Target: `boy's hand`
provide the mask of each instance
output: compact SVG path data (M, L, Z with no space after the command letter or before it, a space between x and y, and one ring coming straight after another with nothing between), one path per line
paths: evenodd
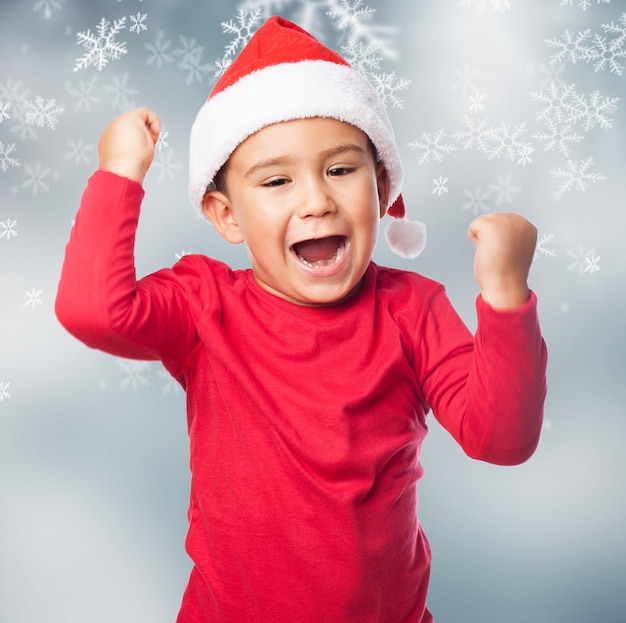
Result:
M115 118L105 129L101 135L98 146L99 169L114 173L142 183L153 159L155 147L161 130L160 118L153 112L145 108L138 108L129 111Z
M493 307L502 309L516 307L526 302L530 296L527 280L536 247L537 231L534 225L519 215L512 213L491 213L479 217L472 222L469 229L469 239L476 245L475 266L475 275L480 287L483 299Z

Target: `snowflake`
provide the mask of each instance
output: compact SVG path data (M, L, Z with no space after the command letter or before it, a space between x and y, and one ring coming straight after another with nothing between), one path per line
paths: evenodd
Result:
M64 112L64 108L57 106L55 99L44 100L41 96L36 96L34 101L24 101L26 113L26 123L34 125L37 127L48 127L54 130L59 121L58 116Z
M127 84L130 80L129 75L126 71L122 76L115 75L110 83L104 87L105 91L112 94L112 104L113 108L123 112L135 106L134 96L137 95L137 91Z
M513 195L522 191L518 186L513 185L512 180L513 175L510 170L505 176L501 175L498 176L496 181L490 184L489 185L489 189L496 194L495 203L499 206L505 203L509 204L513 203Z
M574 103L573 113L585 131L588 131L598 125L604 130L613 128L613 121L606 115L615 111L620 97L602 97L597 90L589 95L589 102L584 95L574 94L572 95Z
M204 51L204 47L197 44L195 37L189 40L185 37L181 35L180 40L182 47L178 48L173 51L174 55L181 57L178 67L183 70L187 71L186 84L191 85L194 81L203 82L203 76L211 70L210 65L202 64Z
M76 99L76 103L74 107L74 112L80 112L84 110L87 112L91 112L93 106L101 102L100 98L93 94L98 78L96 74L93 74L89 82L79 81L78 87L74 87L68 82L66 82L65 87L69 94Z
M41 298L42 290L34 288L29 291L25 291L26 297L25 307L31 307L34 309L38 306L43 305Z
M499 12L510 11L515 0L462 0L458 3L460 7L474 8L479 14L489 7L495 12Z
M183 257L192 253L190 252L188 252L183 249L183 250L179 252L174 254L177 261L179 261Z
M536 245L534 257L533 259L537 259L540 257L556 257L556 251L553 249L546 246L549 243L553 243L555 240L555 234L542 234L539 238Z
M473 191L465 188L464 193L468 200L462 205L462 210L471 210L474 216L476 216L482 213L486 213L490 212L489 206L485 203L487 199L489 199L491 195L491 191L484 191L478 186Z
M16 220L7 219L5 222L0 222L0 238L5 238L8 240L18 235L15 229L17 222Z
M131 15L130 19L133 23L129 30L131 32L135 32L139 34L143 31L149 30L145 24L145 20L148 18L146 13L143 14L138 11L136 15Z
M422 165L428 163L431 159L440 163L443 158L443 154L448 154L456 151L457 147L450 143L444 143L443 140L447 133L442 129L432 134L423 131L418 139L408 144L411 150L418 150L420 153L418 157L418 164Z
M234 35L233 39L225 48L225 52L224 59L233 58L248 42L256 30L256 26L261 18L261 11L257 10L250 12L239 10L236 19L236 23L231 20L221 23L222 33Z
M595 257L595 249L590 249L586 251L582 245L579 245L578 249L575 251L569 249L565 252L572 260L566 268L567 272L577 271L581 275L583 275L587 264L587 260L592 257Z
M470 94L478 92L478 90L473 81L480 71L476 68L473 68L468 65L465 65L462 70L456 67L452 68L457 80L451 84L451 90L459 90L462 96L466 97Z
M150 384L144 373L150 370L150 362L121 359L116 362L119 367L126 376L121 383L121 388L130 387L134 392L141 386L146 386Z
M7 112L11 105L10 101L5 103L1 99L0 102L0 123L1 123L5 120L11 119L10 118L10 114Z
M163 183L166 179L172 181L175 177L175 172L183 168L180 163L173 161L174 155L172 148L165 151L157 152L155 159L151 168L158 172L157 181L159 184Z
M20 166L19 161L15 158L9 156L15 151L16 147L15 143L8 145L6 145L0 141L0 170L5 172L11 167L15 167Z
M126 42L115 42L115 36L126 27L126 17L123 17L119 20L114 20L112 28L109 31L110 22L103 17L97 25L97 34L92 33L90 29L85 32L81 32L77 33L77 43L85 48L86 51L83 56L77 59L73 70L76 71L92 66L96 68L100 71L107 65L110 60L117 60L123 55L127 53Z
M432 180L434 186L431 194L437 194L439 197L443 194L448 192L448 189L446 185L448 182L448 177L439 176L439 177Z
M537 113L536 119L540 121L551 121L556 124L565 124L573 122L578 115L576 103L576 91L575 84L561 85L555 82L551 82L544 91L532 92L531 96L533 100L544 104L544 108Z
M6 399L9 399L11 396L8 390L10 386L10 382L6 382L0 381L0 402L2 402Z
M467 115L463 116L463 123L467 129L453 132L450 136L454 140L461 142L464 150L475 148L480 151L487 152L488 146L488 140L492 134L486 119L477 120Z
M547 65L543 64L539 64L539 72L545 76L540 86L543 89L549 87L549 85L553 83L559 86L565 86L565 83L563 79L563 74L565 73L567 66L565 63L548 63Z
M364 5L362 0L340 0L340 6L333 6L326 14L337 22L336 26L339 30L346 31L359 32L363 30L362 19L372 17L376 10Z
M394 108L403 109L404 101L396 96L397 91L404 90L409 87L411 81L397 76L395 72L390 73L374 74L372 80L374 87L381 97L383 104L387 105L390 101Z
M620 16L619 21L619 25L612 21L601 25L602 29L607 33L612 33L618 35L614 41L623 41L626 37L626 12Z
M34 12L41 12L46 20L52 18L52 10L61 10L63 5L66 0L38 0L34 6Z
M593 53L594 48L583 44L588 40L591 35L591 30L589 29L576 33L566 30L560 38L556 38L545 40L548 48L556 48L559 50L549 58L551 63L564 62L568 62L575 64L580 61L587 61Z
M167 141L168 136L170 132L163 128L159 134L155 148L156 150L160 151L165 148L169 148L169 145Z
M585 257L585 264L584 273L594 274L596 272L600 270L600 268L598 264L600 260L600 256L595 256L597 255L593 254L589 257Z
M525 123L511 126L505 123L501 123L500 126L493 128L489 133L489 139L493 143L487 150L490 159L499 158L503 155L510 160L516 163L521 163L519 158L521 154L529 155L535 149L528 143L518 141L519 137L524 134L527 130Z
M83 138L80 138L76 141L71 139L67 139L69 150L64 156L64 158L72 161L75 166L82 164L91 165L91 159L89 154L93 149L93 145L85 143Z
M155 64L158 69L160 69L167 63L173 62L173 56L169 54L169 50L172 44L170 40L165 40L165 35L163 31L159 31L155 41L153 44L147 43L145 45L145 49L151 52L151 56L148 57L146 61L146 65L150 65Z
M379 69L382 58L379 47L374 45L369 45L362 42L351 43L341 48L344 58L357 70L366 75L373 71Z
M540 131L533 135L533 138L544 144L545 151L551 151L555 149L563 156L568 157L571 153L570 143L579 143L583 140L583 136L573 131L571 124L560 124L549 118L545 124L548 130L547 132Z
M548 171L553 178L560 178L564 180L559 187L557 194L559 196L574 189L582 191L586 191L590 184L596 183L605 179L603 175L599 173L591 173L590 170L595 164L593 157L590 157L580 162L569 160L566 167Z
M179 395L181 392L181 386L169 373L164 370L159 370L158 375L163 381L163 387L162 391L163 395L173 394L174 395Z
M593 1L589 0L578 0L577 6L584 11L591 7ZM575 0L561 0L560 6L573 6ZM597 5L604 4L610 4L611 0L597 0Z
M594 46L587 55L584 60L588 62L593 61L594 72L604 71L608 67L611 73L621 76L624 71L624 66L618 59L626 58L626 49L623 44L625 40L624 36L619 37L607 42L606 38L596 34L594 37Z
M30 190L34 196L41 192L49 192L50 189L47 183L46 179L52 175L52 170L48 167L44 167L38 162L35 166L25 165L25 171L27 178L23 183L21 187L26 190Z
M470 112L477 113L485 108L484 103L485 94L476 93L470 97L470 104L468 109Z

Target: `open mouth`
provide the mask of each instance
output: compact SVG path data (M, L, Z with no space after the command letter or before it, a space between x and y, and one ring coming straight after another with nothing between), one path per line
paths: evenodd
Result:
M328 237L305 240L293 245L292 249L299 260L306 266L313 269L318 269L330 266L338 262L344 254L346 240L345 236L328 236Z

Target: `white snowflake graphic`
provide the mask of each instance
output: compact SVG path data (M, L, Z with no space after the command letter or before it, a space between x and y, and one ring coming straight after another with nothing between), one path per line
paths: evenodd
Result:
M76 167L82 164L90 165L92 161L90 155L94 146L85 142L83 138L77 139L79 140L67 139L67 142L69 149L64 156L64 159L71 160Z
M192 253L187 251L183 250L174 254L175 256L175 258L178 262L183 257Z
M585 266L583 271L584 273L593 274L601 269L598 264L600 260L600 256L595 256L597 255L593 254L589 257L585 257L584 262L585 260Z
M605 71L608 67L609 71L620 76L624 73L624 66L620 59L626 58L626 48L624 44L626 39L623 34L610 40L596 33L593 40L594 45L590 52L584 59L588 62L593 62L594 72ZM626 12L620 20L626 22ZM608 25L602 25L604 29Z
M486 202L491 197L491 192L483 190L481 187L477 186L474 190L466 189L464 190L464 194L467 200L462 206L462 210L471 211L474 216L484 213L490 212L490 208Z
M100 103L101 99L93 93L94 90L98 81L98 76L94 73L88 82L79 81L78 86L74 86L68 82L65 83L65 87L68 92L76 101L73 110L76 112L86 111L84 112L91 112L94 106Z
M117 110L123 112L136 106L134 97L138 93L136 89L129 85L130 75L126 72L120 76L114 75L111 82L104 87L104 90L112 95L112 107Z
M148 17L146 13L141 13L138 11L135 15L131 15L130 18L132 24L129 30L130 32L134 32L137 34L141 34L141 32L149 30L145 23L145 21Z
M574 189L581 191L586 191L591 184L596 183L605 179L601 173L594 173L589 170L596 164L592 156L584 160L578 161L568 160L567 165L550 171L550 175L554 178L563 180L558 189L557 193L557 197Z
M126 43L116 41L115 38L126 26L126 16L114 21L112 27L110 22L106 18L102 17L97 26L97 33L95 34L89 29L85 32L81 32L77 33L77 43L82 46L86 50L82 57L77 58L73 71L77 71L89 67L94 67L100 71L111 61L117 60L123 55L127 53Z
M54 177L52 169L48 167L44 167L39 161L33 166L26 164L24 168L25 170L26 180L22 183L21 187L26 190L30 191L33 195L37 195L40 192L49 192L50 188L48 184L48 177Z
M573 94L572 98L574 103L573 110L574 117L584 130L588 131L597 126L605 130L613 128L613 121L608 115L616 110L620 97L603 97L597 90L589 95L589 99L581 94Z
M362 23L362 19L372 17L376 10L363 4L363 0L339 0L339 6L333 6L327 11L327 15L335 20L337 29L344 31L351 31L355 33L362 31L364 27Z
M42 96L36 96L33 101L24 101L26 115L25 120L27 124L31 124L37 127L46 127L55 129L59 121L59 116L64 112L64 108L57 105L55 99L44 100Z
M556 252L554 249L547 247L547 245L553 243L556 237L555 234L543 234L539 236L536 246L534 257L535 260L541 257L547 258L552 257L556 257Z
M226 45L224 59L232 59L248 42L256 30L261 19L261 11L257 10L250 12L239 10L236 17L236 21L231 20L221 23L222 33L233 35L233 38L230 43Z
M19 161L15 158L11 157L11 155L16 149L16 144L5 144L0 141L0 170L4 172L8 171L9 167L15 167L20 166Z
M479 75L479 68L472 67L466 64L463 68L453 67L453 72L456 78L454 82L452 83L450 88L454 91L459 90L463 98L465 98L473 94L478 92L478 89L474 83L474 79Z
M175 179L175 175L177 171L183 168L181 163L174 161L174 153L172 149L169 149L157 152L151 168L157 173L157 182L160 184L167 180L172 181Z
M488 135L491 144L487 149L489 159L499 158L503 156L513 162L524 165L531 161L528 157L535 149L529 143L519 140L522 135L526 133L527 128L525 123L511 125L503 122L499 126L492 128Z
M566 254L572 260L566 268L567 272L577 271L581 275L583 275L587 266L587 260L592 257L595 257L595 249L589 249L587 250L580 244L576 250L567 249Z
M577 93L575 84L561 85L555 82L550 82L545 90L531 93L531 98L535 101L543 104L543 108L536 114L536 119L540 121L550 122L556 125L572 123L578 118L578 112L576 102Z
M199 45L194 38L188 39L181 35L180 40L181 46L173 51L174 55L181 58L178 64L179 69L187 72L186 81L187 87L195 82L202 83L204 80L205 75L211 71L211 66L207 64L203 64L204 47Z
M591 30L587 29L576 33L567 30L562 34L560 38L553 38L545 41L548 48L554 48L558 51L551 55L550 60L551 63L568 62L574 64L580 61L588 61L593 52L593 47L588 45L588 41L591 36Z
M493 193L495 193L495 202L497 206L513 203L513 196L521 192L521 188L513 184L513 174L510 170L506 175L498 175L497 180L489 185L489 190Z
M167 141L169 133L170 132L163 127L162 131L159 134L155 148L156 150L160 151L165 148L169 148L169 145Z
M145 43L145 49L152 54L146 59L146 65L155 65L158 69L162 69L163 66L174 61L174 57L170 53L170 49L172 45L171 39L166 41L164 31L158 31L156 39L154 43Z
M38 0L34 5L34 12L41 12L45 19L51 19L53 14L53 10L61 10L63 5L66 0Z
M145 374L150 371L150 363L145 361L118 359L117 364L124 374L126 375L121 382L121 388L130 388L134 391L136 391L142 386L149 386L149 381Z
M469 108L468 107L469 112L477 113L485 109L484 103L485 95L480 93L476 93L469 97L470 101Z
M486 118L478 119L465 115L462 121L466 129L454 131L450 135L452 139L461 143L464 150L474 149L487 153L488 149L488 142L491 136L491 131Z
M577 0L576 6L583 11L585 11L593 5L592 0ZM561 0L560 6L574 6L574 0ZM597 5L604 4L610 4L611 0L597 0Z
M384 104L387 105L391 103L394 108L403 109L404 101L397 96L397 92L408 88L412 81L397 76L395 72L388 73L374 74L370 77L376 90L379 94Z
M11 394L8 392L11 383L7 382L0 381L0 404L11 397Z
M165 370L158 370L158 376L163 379L162 392L163 395L173 394L174 395L179 395L182 391L180 384Z
M584 137L573 130L571 124L561 124L556 122L549 118L545 123L548 131L540 131L533 135L533 138L544 145L545 152L555 150L567 158L572 152L571 143L580 143Z
M0 101L0 123L1 123L6 120L10 119L10 115L8 112L9 107L10 109L11 103L9 102L5 102L1 100Z
M439 162L443 161L444 154L449 154L458 150L454 144L444 142L446 135L444 128L433 133L422 132L417 140L413 141L408 144L411 150L420 152L417 159L419 165L425 164L432 160Z
M41 298L42 290L34 288L29 291L25 291L26 297L25 307L31 307L34 309L39 306L43 305Z
M5 222L0 221L0 238L5 238L8 240L18 235L15 229L17 222L16 220L7 219Z
M358 41L341 47L343 57L356 69L365 75L379 69L382 59L379 47Z
M448 192L447 184L448 182L448 177L439 176L439 177L432 180L434 186L431 194L437 194L439 197L443 194Z

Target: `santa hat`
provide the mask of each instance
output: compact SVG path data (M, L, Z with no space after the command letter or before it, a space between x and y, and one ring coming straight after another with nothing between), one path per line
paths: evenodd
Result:
M217 82L208 99L197 114L190 136L190 196L193 206L203 215L202 203L205 192L212 187L214 178L236 147L248 137L264 127L277 122L313 117L328 117L352 124L368 135L388 173L390 188L388 214L396 218L387 228L387 239L393 250L405 257L416 257L425 245L425 227L417 221L407 221L401 191L403 170L390 121L381 98L366 78L339 55L298 26L278 16L273 16L262 25Z

